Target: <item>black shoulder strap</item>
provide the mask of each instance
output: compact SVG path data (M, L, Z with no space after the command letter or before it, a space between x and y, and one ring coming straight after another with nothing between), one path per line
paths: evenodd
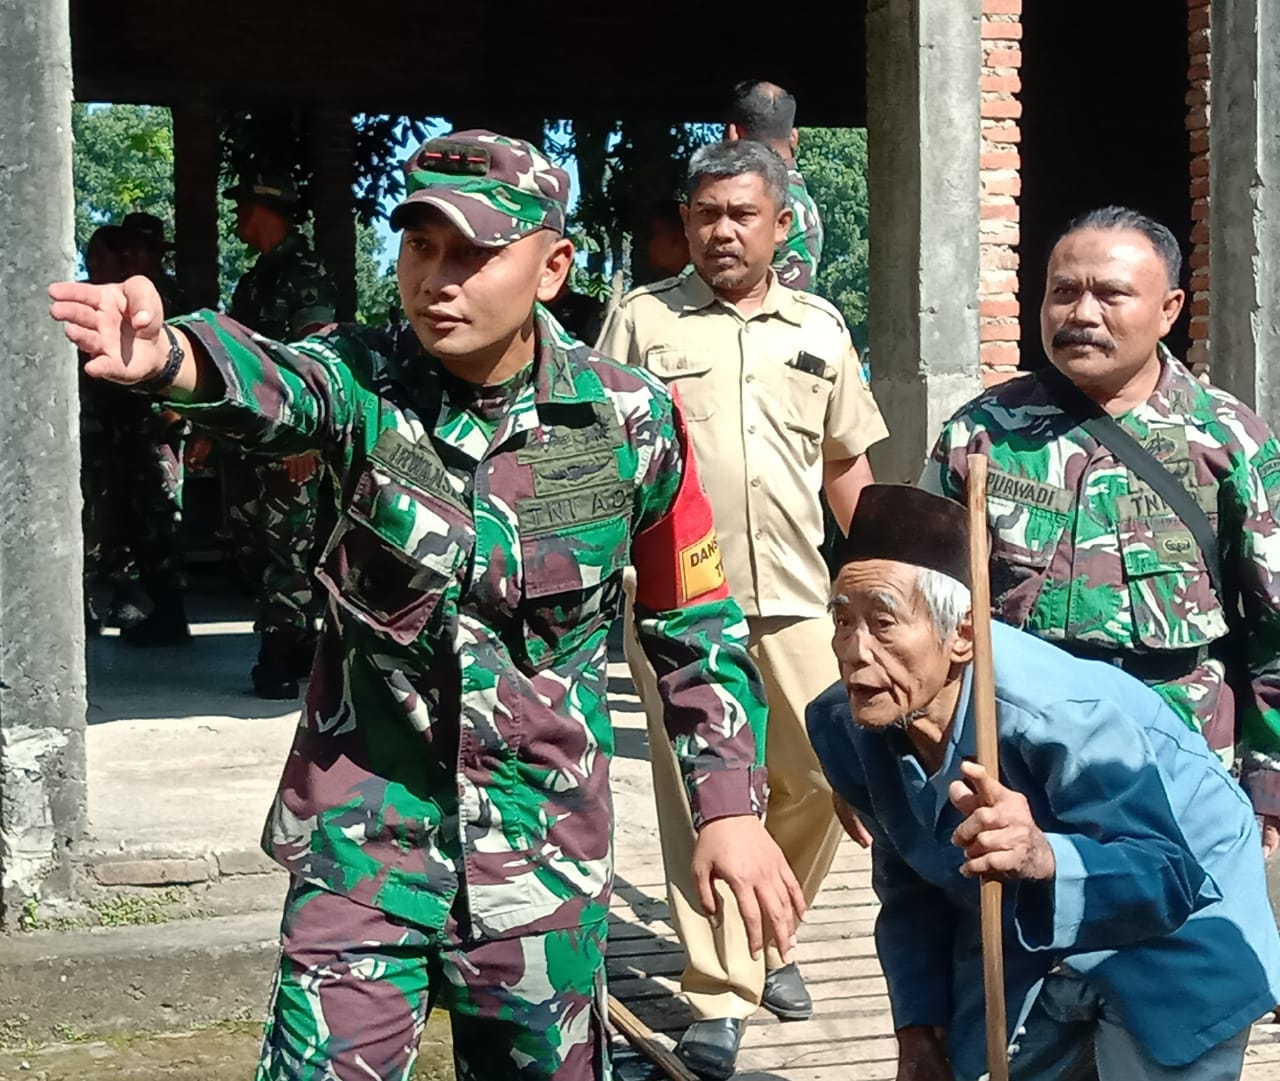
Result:
M1163 500L1191 532L1203 555L1213 588L1230 623L1234 622L1234 600L1225 592L1218 540L1210 520L1185 487L1109 415L1104 412L1059 370L1050 365L1039 376L1060 407L1140 478Z

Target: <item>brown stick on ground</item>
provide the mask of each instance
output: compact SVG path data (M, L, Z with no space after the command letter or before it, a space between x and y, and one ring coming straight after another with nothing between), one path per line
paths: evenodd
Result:
M659 1043L654 1032L611 994L608 999L609 1021L626 1039L630 1045L656 1065L673 1081L698 1081L697 1076L690 1072L678 1058Z
M974 651L972 688L978 761L993 779L999 778L998 741L992 650L986 495L988 462L984 455L970 455L967 460L968 474L968 520L970 539L970 566ZM1002 882L985 877L980 884L981 920L988 1069L991 1081L1008 1081L1007 1028L1003 967Z

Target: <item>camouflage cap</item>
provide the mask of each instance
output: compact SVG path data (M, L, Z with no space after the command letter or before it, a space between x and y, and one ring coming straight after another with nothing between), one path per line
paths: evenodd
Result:
M134 212L125 216L119 225L130 239L140 239L161 250L170 250L174 246L165 239L165 226L161 219L155 215L143 212Z
M223 191L223 197L239 202L258 203L287 213L295 207L299 198L297 187L290 178L284 175L266 173L255 176L252 180L242 179L240 183Z
M501 247L542 228L564 233L570 184L567 172L555 166L531 143L481 130L467 130L427 141L405 163L406 198L391 213L390 222L392 229L403 228L408 208L418 204L434 207L478 246Z

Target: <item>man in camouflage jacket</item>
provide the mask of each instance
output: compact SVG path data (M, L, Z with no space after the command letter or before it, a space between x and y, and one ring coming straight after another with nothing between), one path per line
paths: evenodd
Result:
M251 674L256 694L268 699L291 699L298 695L298 679L310 670L315 647L314 624L321 614L323 598L309 574L325 488L323 473L311 452L277 459L227 457L224 470L225 495L242 567L259 596L255 627L261 638L259 659ZM294 341L335 320L336 293L332 282L303 235L293 226L299 194L291 181L284 177L261 176L228 189L223 195L236 201L238 237L261 254L235 287L229 315L261 336L279 341Z
M480 131L428 141L407 164L407 196L391 219L403 233L397 272L405 311L422 346L414 355L371 329L341 326L289 346L262 339L207 311L165 326L154 289L138 278L119 286L53 285L54 314L89 357L86 373L155 392L224 435L276 455L316 448L343 485L343 512L316 572L330 600L314 678L264 838L267 850L294 875L283 923L283 950L259 1078L407 1078L431 1002L452 1011L458 1078L587 1080L608 1077L602 956L612 875L606 634L619 606L623 568L633 560L658 568L637 584L637 627L660 678L669 724L700 832L694 860L705 897L722 878L754 913L752 944L760 951L765 932L791 943L804 896L762 826L764 691L745 650L745 624L717 566L686 574L692 555L714 544L714 529L677 407L655 379L602 358L568 337L539 305L556 294L574 255L563 233L569 178L528 144Z
M795 150L799 142L799 133L794 126L796 107L795 97L775 84L767 82L746 82L736 86L725 137L729 142L744 139L763 143L780 156L788 170L788 201L793 217L784 242L776 249L772 267L780 283L794 289L810 291L818 271L823 243L823 227L818 209L796 164Z
M1112 207L1084 214L1069 226L1050 255L1042 318L1042 343L1055 366L1179 479L1216 528L1224 574L1241 592L1243 618L1228 638L1228 620L1192 532L1165 502L1066 412L1042 375L1026 375L989 390L961 409L944 427L920 481L933 492L964 499L967 454L984 453L991 463L987 502L991 533L991 593L995 616L1085 657L1107 659L1147 682L1228 761L1238 736L1242 780L1264 822L1263 845L1274 850L1280 818L1280 531L1273 513L1280 502L1280 446L1263 421L1231 395L1200 383L1160 343L1183 306L1178 245L1166 227L1129 209Z

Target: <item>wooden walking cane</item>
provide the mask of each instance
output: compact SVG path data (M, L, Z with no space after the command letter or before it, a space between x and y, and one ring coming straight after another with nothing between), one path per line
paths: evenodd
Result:
M661 1069L670 1081L697 1081L696 1077L674 1054L658 1043L654 1032L611 994L608 1000L609 1020L636 1050Z
M999 778L998 743L991 633L987 511L986 502L988 459L983 455L968 455L968 503L969 553L974 651L972 688L978 762L994 780ZM984 877L980 883L981 921L988 1072L991 1081L1008 1081L1007 1028L1003 965L1002 884L998 879Z

